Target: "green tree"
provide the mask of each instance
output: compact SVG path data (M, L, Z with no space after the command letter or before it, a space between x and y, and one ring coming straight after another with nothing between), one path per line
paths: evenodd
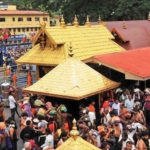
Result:
M31 10L32 8L32 2L34 1L30 0L13 0L13 4L17 6L18 9L23 10Z
M62 11L64 14L66 18L67 22L72 22L73 18L74 15L77 14L80 22L81 24L85 22L86 15L90 15L90 20L93 21L97 21L98 15L100 14L103 20L109 21L114 20L127 20L146 19L147 17L147 15L150 10L150 1L148 0L111 0L107 1L99 0L68 0L67 2L63 4L63 8Z
M42 0L38 1L36 0L32 0L32 4L33 8L38 9L36 10L44 11L48 12L51 16L59 14L61 14L62 10L61 11L64 0Z
M146 19L149 11L150 11L150 0L105 0L107 1L102 0L2 0L7 4L11 4L12 2L13 1L13 4L17 5L17 8L20 9L26 10L30 9L44 11L48 12L51 16L58 15L62 15L63 13L66 22L73 22L73 20L76 13L77 16L80 24L84 24L86 19L86 16L89 15L90 17L90 21L97 21L99 14L103 20L109 21L114 20L129 20L142 19Z
M132 20L147 19L147 16L150 9L150 1L148 0L129 0L131 1L125 0L119 0L118 2L118 6L114 11L114 15L112 17L113 20Z

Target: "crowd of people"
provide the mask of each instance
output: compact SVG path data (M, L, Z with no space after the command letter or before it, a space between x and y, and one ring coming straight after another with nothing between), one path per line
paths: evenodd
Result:
M16 70L17 66L15 62L15 60L16 60L22 56L30 49L31 49L32 46L27 45L23 46L25 45L21 46L10 46L9 48L9 46L5 49L7 50L2 50L4 49L0 48L0 66L3 67L1 66L5 67L4 66L8 68L12 67L12 68ZM24 67L23 65L22 67Z
M150 150L150 134L149 130L150 126L150 90L146 89L143 91L137 88L131 90L118 88L103 94L102 93L99 101L101 105L99 107L97 112L96 99L85 103L81 103L77 109L79 110L79 117L73 115L72 111L68 111L67 104L60 104L52 102L48 97L41 96L35 95L30 95L23 92L23 99L16 101L16 93L14 89L10 90L8 99L9 100L11 115L7 120L4 113L4 109L1 98L0 111L0 149L5 150L17 150L17 142L20 137L24 143L23 150L51 150L55 149L65 142L70 136L69 133L72 128L72 122L73 118L77 118L77 127L81 137L88 142L103 150ZM20 119L20 123L16 124L15 116L16 112ZM18 106L21 110L21 114L18 113L17 108ZM18 129L21 129L20 134Z
M28 50L32 48L31 44L30 46L28 45L23 45L21 46L19 45L15 46L9 46L11 47L8 46L5 53L3 50L4 56L4 61L5 59L5 58L10 57L15 59L15 60L19 58L25 54ZM10 65L9 63L8 65Z
M0 30L0 43L2 44L4 43L2 42L7 43L7 41L10 37L11 39L11 32L8 30Z
M33 31L33 28L30 32L26 32L25 29L22 34L19 35L14 32L12 33L9 29L5 28L7 29L0 29L0 44L8 44L8 41L12 41L10 42L14 41L12 42L17 43L17 41L20 41L22 43L28 42L26 41L32 42L37 33L37 31Z

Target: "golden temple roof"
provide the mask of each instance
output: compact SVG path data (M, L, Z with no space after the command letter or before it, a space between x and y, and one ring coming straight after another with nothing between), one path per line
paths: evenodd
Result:
M71 130L70 135L72 136L55 150L101 150L95 146L84 140L80 137L76 133L77 133L78 133L77 128L75 124L76 124L76 123L75 119L73 122L74 126L72 131ZM75 134L72 134L71 133L72 132L75 133Z
M75 139L77 140L75 140L71 137L65 142L56 149L57 150L101 150L99 148L91 144L84 140L80 137L79 136Z
M79 60L72 58L67 58L64 62L55 67L55 68L34 84L31 86L26 88L24 91L37 94L51 96L63 98L78 100L85 98L99 93L119 86L119 83L117 83L108 79L87 65Z
M33 45L35 45L32 49L23 56L16 60L16 63L23 64L47 65L47 66L51 65L53 66L57 65L62 62L62 61L68 57L68 45L71 41L73 48L74 46L74 57L80 60L81 60L85 61L94 56L104 54L113 53L123 51L125 50L113 41L114 37L113 36L106 27L102 25L92 26L78 26L78 28L75 24L75 26L71 26L47 27L41 29L35 38ZM49 42L48 46L47 44L44 49L41 49L40 45L37 45L38 42L37 42L41 34L45 33L47 37Z

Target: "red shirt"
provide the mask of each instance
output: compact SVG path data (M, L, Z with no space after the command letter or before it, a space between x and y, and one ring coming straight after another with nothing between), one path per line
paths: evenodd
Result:
M95 112L95 108L91 103L89 106L89 111L91 112Z
M6 39L8 39L8 34L6 32L4 35L5 40Z

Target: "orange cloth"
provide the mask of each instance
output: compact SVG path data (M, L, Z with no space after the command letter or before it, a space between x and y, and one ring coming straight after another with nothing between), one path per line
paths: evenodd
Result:
M58 125L54 122L50 124L49 123L49 128L52 133L53 131L54 136L56 131L57 126Z
M30 86L31 86L31 80L32 80L30 75L28 75L27 80L27 85Z
M110 106L110 102L109 101L105 101L103 104L102 108L103 106L103 108L108 107Z
M31 110L32 114L32 116L35 116L36 112L36 108L32 108Z
M95 108L91 103L89 106L89 111L91 112L95 112Z
M15 73L13 76L13 82L15 87L16 83L17 79L16 80L17 77Z
M12 72L11 71L9 67L6 72L7 76L8 75Z
M69 134L69 125L67 121L65 124L65 129Z
M24 44L27 40L27 38L25 36L22 41L23 41Z

